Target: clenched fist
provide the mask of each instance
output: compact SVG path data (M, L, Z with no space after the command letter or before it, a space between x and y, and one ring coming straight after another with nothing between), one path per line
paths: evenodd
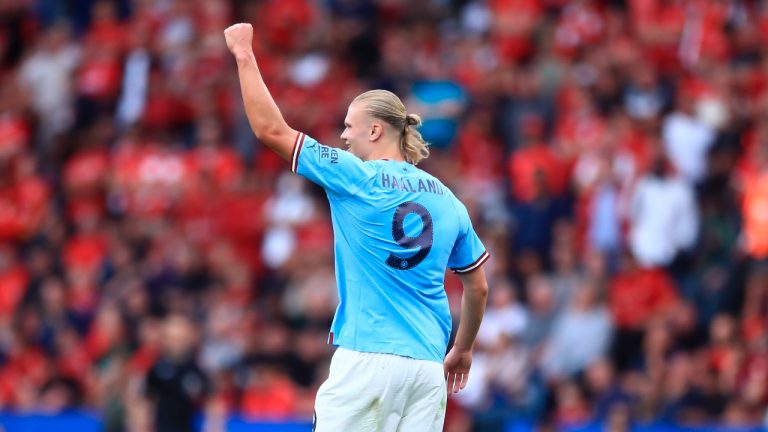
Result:
M231 53L235 55L245 53L251 52L252 48L253 28L251 24L243 23L238 23L227 28L224 32L224 34L227 46Z

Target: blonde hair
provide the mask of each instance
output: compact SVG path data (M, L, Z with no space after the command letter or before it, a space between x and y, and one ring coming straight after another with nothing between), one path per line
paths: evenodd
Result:
M401 149L407 162L415 165L429 156L428 144L417 129L422 123L420 116L413 114L407 114L403 103L394 93L384 90L372 90L361 94L352 101L364 103L364 111L370 116L386 122L396 130L401 131L400 144Z

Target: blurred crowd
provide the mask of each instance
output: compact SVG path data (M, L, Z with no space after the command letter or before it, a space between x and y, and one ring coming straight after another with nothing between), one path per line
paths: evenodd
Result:
M287 164L254 140L243 113L235 68L223 42L222 30L238 20L255 24L254 50L266 82L289 124L330 145L338 145L348 102L371 87L393 90L425 121L421 132L432 145L432 156L419 166L439 177L464 201L492 258L485 266L491 290L467 389L450 400L445 430L502 430L507 421L530 420L546 431L599 423L614 432L639 424L758 426L767 422L768 390L768 47L768 2L745 0L64 0L0 0L0 411L59 412L75 408L101 412L108 431L187 430L196 412L206 412L205 430L221 430L225 416L236 413L252 419L311 419L315 392L326 376L332 349L325 340L337 301L329 214L323 191L290 173ZM459 312L461 285L448 273L446 287L455 319Z

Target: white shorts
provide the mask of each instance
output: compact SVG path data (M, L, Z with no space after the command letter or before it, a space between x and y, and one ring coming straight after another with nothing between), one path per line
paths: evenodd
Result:
M386 354L361 352L338 348L332 358L329 377L319 388L315 404L314 431L321 432L371 431L382 432L398 431L431 432L442 432L446 408L447 392L442 363Z

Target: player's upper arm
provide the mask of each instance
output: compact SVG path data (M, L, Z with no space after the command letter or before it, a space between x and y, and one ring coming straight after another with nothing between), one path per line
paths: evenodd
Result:
M466 291L471 291L482 294L483 293L487 293L488 287L486 276L482 267L478 267L471 271L463 273L457 273L462 283L463 289Z
M302 133L296 133L291 158L291 170L321 186L331 195L341 199L349 197L357 193L363 187L373 180L376 171L361 160L347 151L323 145L319 143L314 139Z
M277 153L282 158L289 161L291 160L291 156L295 146L295 140L298 132L290 127L286 123L282 123L270 128L270 129L261 133L257 136L259 141Z
M459 213L459 232L450 255L448 265L455 273L460 274L469 273L483 265L489 259L489 254L474 230L466 208L456 199L456 208Z

